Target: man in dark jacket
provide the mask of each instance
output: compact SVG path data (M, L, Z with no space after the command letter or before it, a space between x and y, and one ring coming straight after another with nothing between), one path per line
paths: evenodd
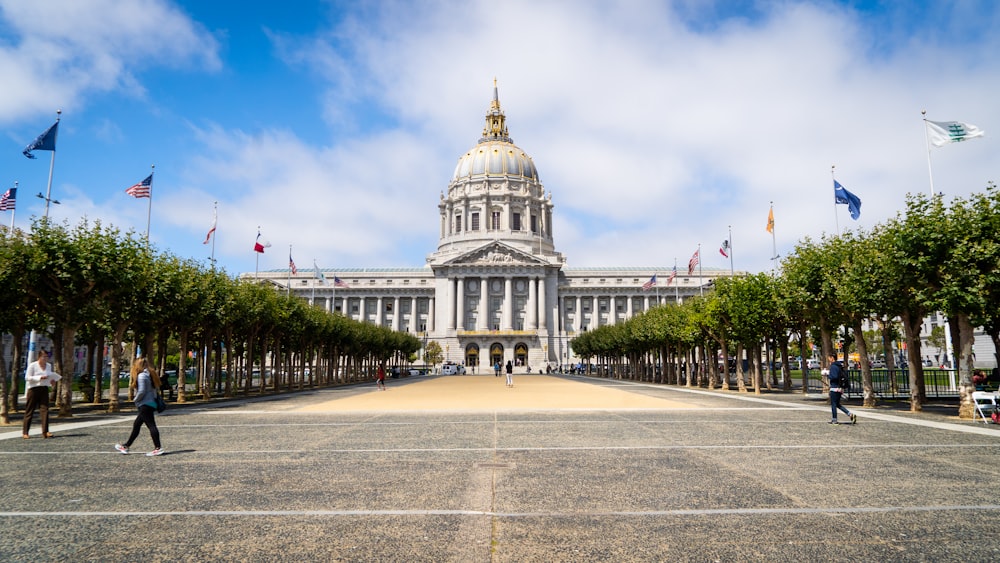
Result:
M848 375L842 363L837 360L837 355L834 353L827 356L830 362L828 370L822 370L828 374L830 388L829 392L832 414L832 419L829 424L839 424L837 417L838 409L848 415L852 424L856 423L857 417L853 414L845 407L840 404L842 395L847 389L849 385Z

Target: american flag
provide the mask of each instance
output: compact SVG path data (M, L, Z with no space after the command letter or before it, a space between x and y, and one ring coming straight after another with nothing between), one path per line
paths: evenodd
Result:
M676 277L677 273L677 271L676 264L673 268L666 285L669 286L673 282Z
M655 286L656 286L657 281L656 280L657 276L654 274L647 282L642 285L642 290L648 290Z
M151 185L153 176L152 174L140 182L126 189L125 192L130 195L136 198L151 198Z
M700 256L700 248L693 255L689 261L688 267L688 271L689 275L693 275L694 270L696 266L698 266L700 259L699 254Z
M291 253L290 252L289 259L289 266L292 275L296 275L297 273L297 268L292 257Z
M15 210L16 205L16 188L9 188L0 198L0 211Z
M334 274L334 286L337 287L345 288L345 289L350 287L338 277Z

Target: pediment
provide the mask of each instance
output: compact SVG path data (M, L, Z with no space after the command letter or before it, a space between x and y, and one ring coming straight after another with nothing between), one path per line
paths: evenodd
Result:
M450 266L461 265L479 266L486 265L545 265L546 263L536 257L498 241L494 241L449 260L445 264Z

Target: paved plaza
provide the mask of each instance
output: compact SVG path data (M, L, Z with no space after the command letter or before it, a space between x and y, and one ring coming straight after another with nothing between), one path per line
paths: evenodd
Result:
M0 561L504 561L988 561L1000 558L998 479L999 427L956 418L954 409L914 414L890 408L864 409L849 405L859 416L858 425L828 425L829 409L820 396L778 393L761 396L569 376L517 375L513 389L491 374L392 379L383 393L372 384L177 406L157 418L167 455L155 458L138 455L153 448L145 428L127 457L115 452L112 445L127 438L135 413L88 414L53 420L54 439L21 440L19 416L0 433Z

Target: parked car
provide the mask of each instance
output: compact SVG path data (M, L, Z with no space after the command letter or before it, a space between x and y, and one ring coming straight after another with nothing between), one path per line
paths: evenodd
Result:
M820 363L818 359L814 358L811 358L805 361L808 369L812 370L813 369L820 369Z
M886 366L885 362L886 361L878 359L880 360L873 360L871 364L871 368L876 369L884 369Z
M447 362L442 365L442 375L462 375L466 373L465 367L462 365Z

